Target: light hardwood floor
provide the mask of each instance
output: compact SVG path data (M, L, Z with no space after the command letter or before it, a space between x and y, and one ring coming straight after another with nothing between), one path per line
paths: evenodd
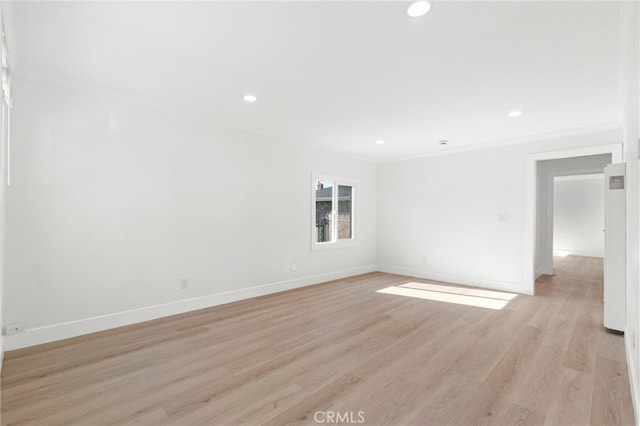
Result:
M606 332L602 325L602 261L594 258L567 257L558 259L556 276L539 279L536 297L516 296L501 311L380 293L375 290L419 280L390 274L374 273L254 299L8 353L2 370L1 397L2 425L27 424L72 425L145 424L153 425L318 424L313 420L326 421L326 412L337 412L355 422L364 419L364 424L415 425L528 424L551 425L632 425L633 417L622 336Z

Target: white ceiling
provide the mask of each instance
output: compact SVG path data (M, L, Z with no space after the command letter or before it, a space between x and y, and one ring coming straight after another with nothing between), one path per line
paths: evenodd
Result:
M579 128L611 124L617 120L619 2L435 2L430 14L418 19L405 16L406 2L262 2L26 2L14 4L16 73L42 73L176 105L208 116L214 123L229 125L283 138L291 142L312 143L380 160ZM256 93L260 101L251 105L241 99L246 92ZM507 118L506 113L517 107L526 112L519 118ZM446 148L438 144L440 138L451 141ZM375 145L380 137L387 143Z

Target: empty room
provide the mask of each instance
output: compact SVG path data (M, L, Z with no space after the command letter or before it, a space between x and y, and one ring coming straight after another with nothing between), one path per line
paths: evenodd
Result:
M1 0L2 70L0 177L0 425L416 425L638 425L640 358L640 1L13 1Z

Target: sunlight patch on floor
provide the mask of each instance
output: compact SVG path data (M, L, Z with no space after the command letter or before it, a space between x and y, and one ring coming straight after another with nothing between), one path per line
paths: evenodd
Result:
M486 290L451 286L412 282L398 286L392 286L376 291L379 293L389 294L423 299L490 309L499 310L503 308L513 299L517 296L517 294Z
M473 288L442 285L426 283L420 283L412 282L410 283L400 285L400 287L405 287L447 293L472 296L487 298L506 300L508 301L514 299L518 294L497 291Z

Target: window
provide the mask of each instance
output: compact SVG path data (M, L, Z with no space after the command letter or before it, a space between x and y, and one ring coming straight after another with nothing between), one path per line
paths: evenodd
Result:
M312 182L313 203L312 210L312 249L332 248L355 244L354 224L355 220L355 204L356 182L345 179L339 179L321 175L314 175Z

